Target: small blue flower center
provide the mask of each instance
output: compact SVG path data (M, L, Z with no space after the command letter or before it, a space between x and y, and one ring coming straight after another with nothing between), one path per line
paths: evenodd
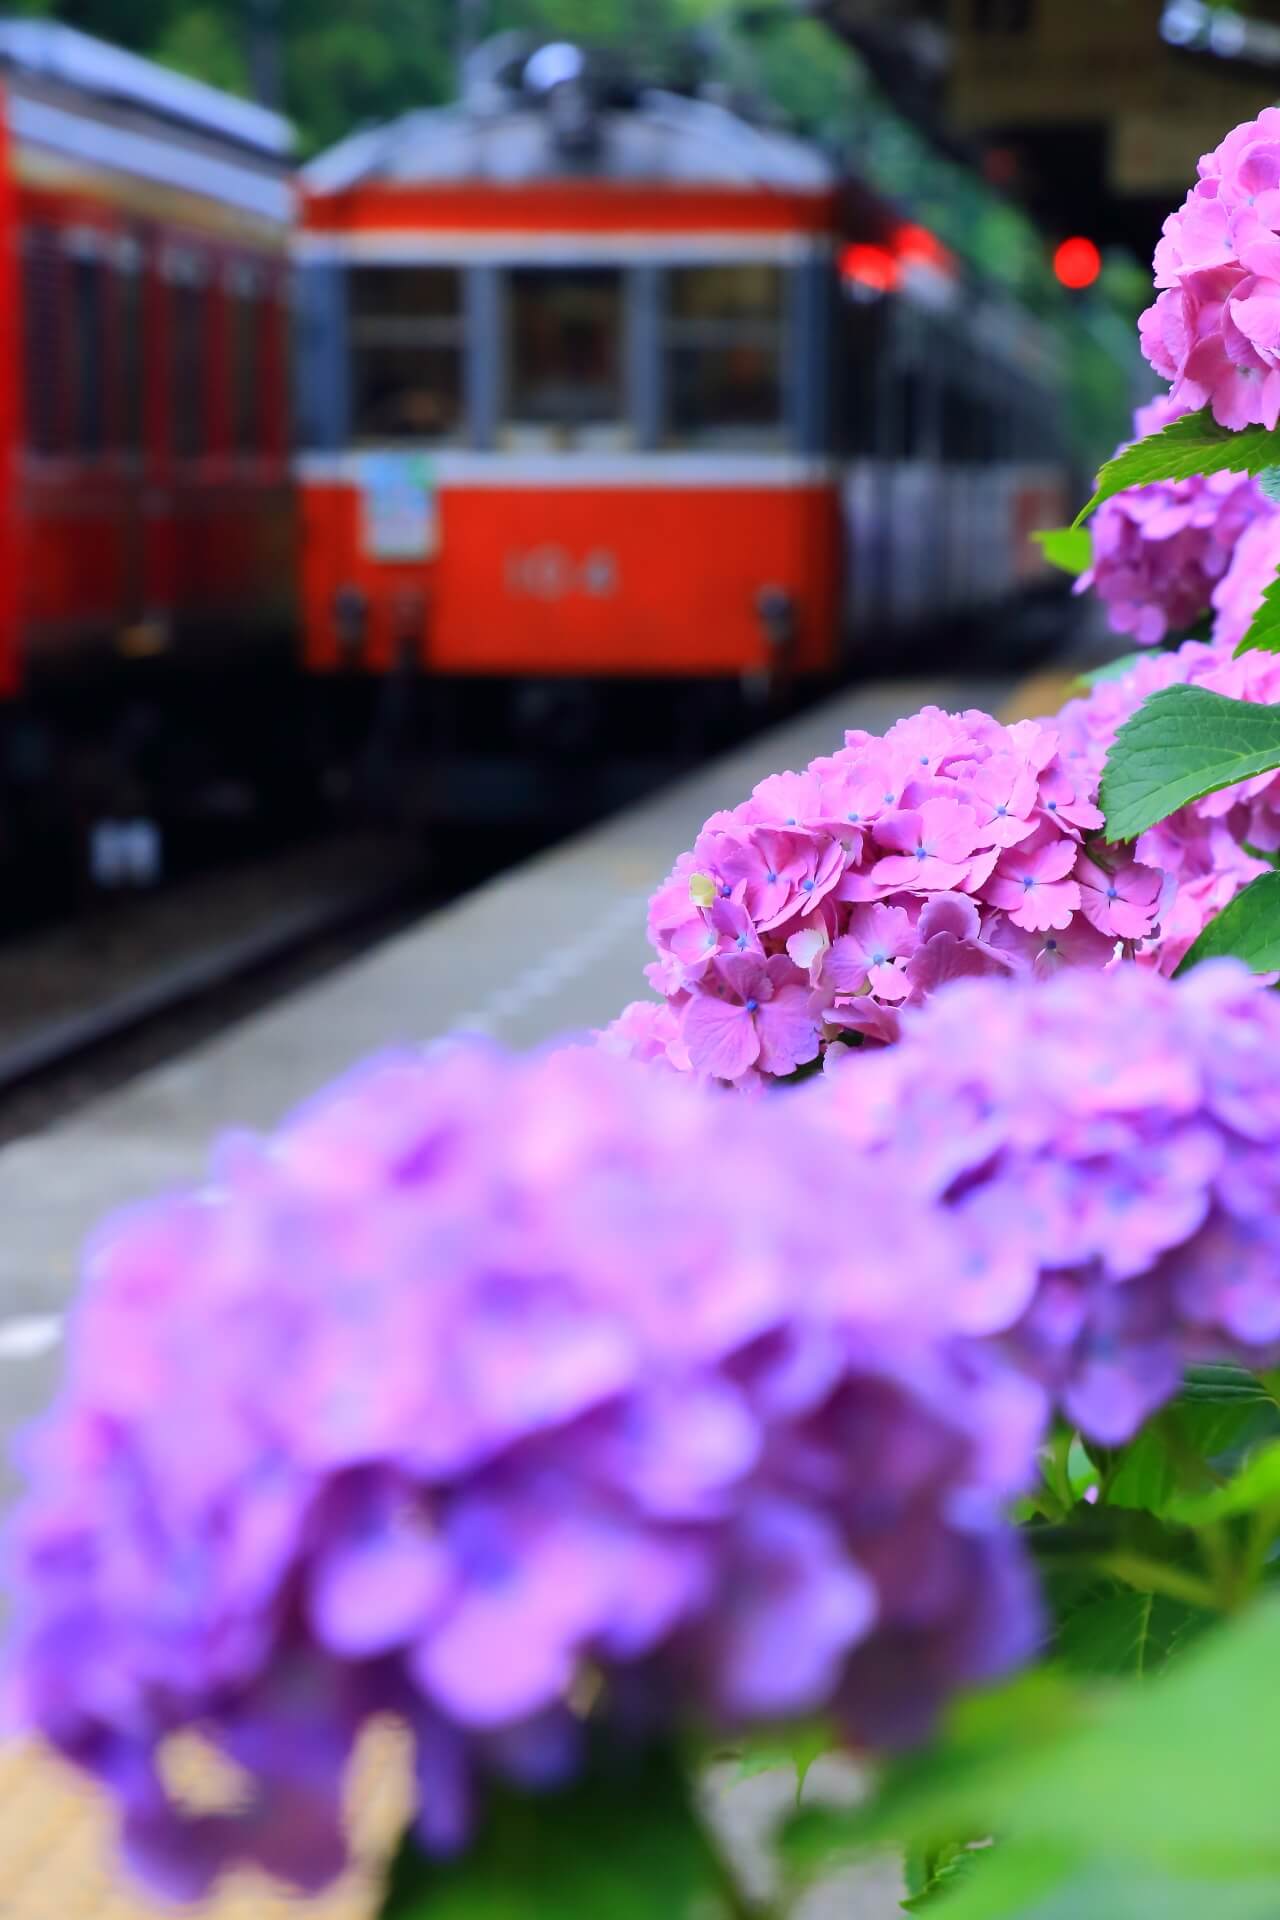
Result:
M758 1001L753 998L749 998L745 1003L745 1008L748 1013L755 1013L758 1009Z
M1035 876L1029 875L1022 878L1022 883L1024 890L1029 891L1035 886L1036 882Z
M748 943L747 937L744 932L737 935L736 944L739 951L745 951L747 947Z
M731 896L732 888L727 884L723 884L720 890L720 897L727 899Z
M1119 896L1118 889L1113 885L1107 888L1105 897L1109 900L1116 900Z
M801 890L810 893L814 890L816 884L814 878L805 878L801 884Z
M1058 804L1055 800L1051 800L1046 803L1047 811L1056 812L1058 808Z
M853 812L847 813L847 822L857 824L860 820L860 814Z
M1002 803L996 809L997 817L1008 817L1008 807Z
M776 871L769 871L766 876L766 882L771 885L776 884L778 879Z

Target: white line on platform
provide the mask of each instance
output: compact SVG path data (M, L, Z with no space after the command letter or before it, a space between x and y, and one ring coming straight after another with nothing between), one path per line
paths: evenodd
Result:
M61 1314L19 1316L0 1323L0 1361L33 1359L51 1351L62 1339L63 1321Z
M648 901L648 893L633 893L618 899L607 913L587 931L541 957L510 982L495 990L477 1011L463 1015L453 1023L451 1033L491 1033L494 1023L549 995L583 973L614 941L634 928Z

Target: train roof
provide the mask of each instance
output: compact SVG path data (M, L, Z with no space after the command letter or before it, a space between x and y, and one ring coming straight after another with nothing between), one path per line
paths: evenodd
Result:
M457 105L413 111L389 123L354 134L312 161L302 172L312 193L337 193L364 186L529 185L542 181L590 178L622 183L820 192L834 187L837 176L814 144L771 127L757 125L717 102L658 88L639 88L628 101L579 95L569 116L559 110L570 84L572 47L542 47L523 69L527 75L541 56L559 56L564 78L556 79L555 59L546 62L547 85L477 86Z
M0 66L36 79L44 79L101 100L143 109L169 122L208 135L212 135L266 157L283 161L292 151L294 136L290 123L281 115L64 25L42 20L0 17Z

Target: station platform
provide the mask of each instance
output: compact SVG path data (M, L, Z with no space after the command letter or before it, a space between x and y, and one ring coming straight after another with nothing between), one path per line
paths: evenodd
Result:
M986 708L1010 718L1052 710L1064 697L1070 676L1056 673L1014 689L1007 680L960 677L874 684L842 694L750 742L668 789L490 882L328 977L80 1110L63 1123L0 1149L0 1445L48 1400L59 1370L62 1315L75 1290L79 1249L87 1230L111 1210L202 1174L212 1138L232 1127L269 1127L328 1080L377 1050L472 1030L520 1048L606 1024L628 1000L644 996L646 901L712 810L739 801L761 777L835 749L850 725L878 731L924 704ZM62 1768L28 1750L0 1748L0 1920L142 1920L149 1910L113 1875L106 1810ZM354 1789L353 1822L361 1865L333 1896L309 1905L288 1901L256 1882L230 1888L203 1920L369 1920L379 1860L403 1817L405 1784L393 1734L374 1742ZM899 1909L895 1869L890 1865L805 1902L802 1920L886 1920ZM744 1849L779 1780L770 1776L730 1791L719 1810ZM0 1469L0 1505L12 1498L14 1485L7 1459Z

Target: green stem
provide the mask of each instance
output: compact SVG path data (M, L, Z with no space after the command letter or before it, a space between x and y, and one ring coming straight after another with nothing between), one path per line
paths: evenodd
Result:
M1176 1567L1129 1552L1122 1551L1098 1558L1095 1563L1100 1570L1141 1592L1163 1595L1208 1612L1221 1611L1219 1597L1209 1582Z

